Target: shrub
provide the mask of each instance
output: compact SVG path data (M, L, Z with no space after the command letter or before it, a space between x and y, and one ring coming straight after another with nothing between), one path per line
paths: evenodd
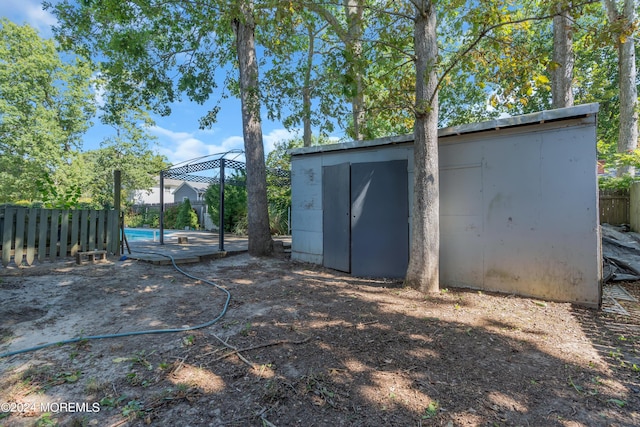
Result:
M269 209L269 213L270 229L272 235L287 235L289 231L288 228L288 208L284 208L270 203Z
M177 229L183 229L187 227L195 229L198 228L198 219L197 214L192 207L189 199L185 199L183 203L181 203L179 207L175 225Z
M638 179L628 175L620 177L600 177L598 183L600 189L629 189L632 183L637 182Z
M173 205L165 210L164 217L164 228L169 229L177 229L176 222L180 205Z
M239 185L226 184L224 188L224 198L225 202L224 211L224 230L238 234L246 234L247 225L247 196L246 187ZM208 207L210 217L214 224L220 227L219 212L219 196L220 188L219 184L208 186L204 197ZM243 173L237 172L228 179L238 183L242 183L246 181L246 177Z

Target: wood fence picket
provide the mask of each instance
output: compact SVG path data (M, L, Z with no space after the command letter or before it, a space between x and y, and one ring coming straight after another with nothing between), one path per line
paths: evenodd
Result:
M630 196L628 190L603 190L601 189L599 193L599 215L601 224L607 223L613 225L630 224Z
M19 265L33 265L35 261L42 262L75 255L79 251L105 250L110 254L119 254L119 243L120 233L117 212L113 210L67 210L30 208L5 206L0 208L0 256L1 264L5 267L12 263Z

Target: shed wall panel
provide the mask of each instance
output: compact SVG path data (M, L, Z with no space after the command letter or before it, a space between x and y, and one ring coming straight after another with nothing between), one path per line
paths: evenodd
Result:
M484 225L482 258L484 263L483 289L540 297L553 300L571 301L589 305L599 305L600 250L599 246L595 160L595 126L590 125L539 129L535 133L497 136L479 139L473 143L484 145L482 188L484 203L483 221ZM465 274L457 270L458 280L470 287L479 287L476 274L469 269ZM457 255L462 265L475 265L477 260ZM446 248L447 232L443 232L442 239ZM446 280L448 269L443 266L443 275Z
M299 161L293 162L291 171L292 181L296 181L296 185L292 185L292 210L300 209L305 211L314 210L322 210L322 162L320 157L310 157Z
M483 253L484 245L484 241L483 236L462 231L455 231L447 233L441 233L440 262L440 281L442 287L452 286L457 287L468 287L481 289L485 289L484 276L484 257Z
M299 231L321 232L323 230L318 228L318 224L322 224L323 210L312 210L292 209L291 216L291 220L292 224L295 224L295 229Z
M322 187L321 174L322 160L320 156L309 156L292 163L291 171L292 181L292 197L291 218L292 234L296 234L296 239L292 239L292 259L300 261L322 264L323 251L322 244L323 240L322 227Z
M311 262L311 259L315 259L317 264L322 264L322 232L302 231L296 231L296 240L292 239L292 258L298 260Z

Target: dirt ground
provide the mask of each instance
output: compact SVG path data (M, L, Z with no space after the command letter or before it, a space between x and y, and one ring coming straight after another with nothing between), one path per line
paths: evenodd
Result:
M192 331L81 341L0 358L0 425L129 426L159 425L176 426L640 426L640 316L617 316L564 304L468 290L442 289L439 294L427 295L403 287L401 282L362 279L285 258L254 258L245 254L181 267L185 272L224 287L232 294L226 314L213 325ZM22 269L0 269L0 354L65 339L134 331L189 327L205 324L221 315L227 294L209 284L183 275L171 267L112 259L107 262L78 266L69 260ZM640 299L640 284L623 283L625 289Z

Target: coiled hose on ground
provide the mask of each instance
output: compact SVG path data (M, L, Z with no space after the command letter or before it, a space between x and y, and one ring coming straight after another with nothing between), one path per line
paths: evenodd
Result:
M141 253L162 256L170 259L174 268L179 272L189 278L201 281L209 285L213 286L222 291L226 294L226 300L222 310L218 316L208 322L190 327L167 329L146 330L103 335L85 336L70 339L56 342L48 343L24 349L0 354L0 358L10 357L16 355L31 352L50 347L75 343L86 340L93 340L115 338L126 337L140 335L175 333L195 330L211 326L218 321L225 315L229 305L231 297L230 292L226 289L215 283L192 275L186 272L177 266L174 258L170 255L153 252L138 252Z

